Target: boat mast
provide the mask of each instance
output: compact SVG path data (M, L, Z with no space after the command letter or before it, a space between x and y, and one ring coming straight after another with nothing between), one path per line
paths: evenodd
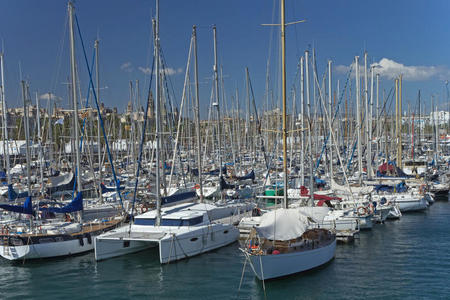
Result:
M402 168L402 75L400 75L399 80L399 154L398 168Z
M155 188L157 209L157 216L155 224L156 226L160 226L161 216L160 189L160 172L159 168L160 162L160 106L159 108L160 101L159 78L160 74L160 70L159 45L159 0L156 0L156 19L153 19L154 36L155 60L155 68L156 72L155 81L155 92L156 96L155 103L155 123L156 127L155 131L156 149L155 153L156 159L156 178L155 182L156 184Z
M78 126L79 128L78 113L77 91L76 88L76 72L75 49L75 41L73 24L74 20L73 21L74 8L73 3L69 2L68 6L69 12L70 39L71 66L71 82L72 88L71 88L73 104L74 114L74 122L75 144L76 161L77 179L77 193L81 193L81 171L80 160L79 133Z
M31 173L30 164L31 160L30 153L29 142L30 138L29 133L29 113L28 106L27 91L27 87L25 81L21 80L22 88L23 105L24 111L24 126L26 142L26 150L27 172L27 181L28 195L30 196L32 195L31 186Z
M100 124L100 116L98 113L97 118L97 150L98 158L99 176L99 180L97 188L98 188L100 202L103 202L103 198L102 193L100 186L100 184L102 180L101 149ZM100 102L100 93L99 80L100 82L99 75L99 40L96 40L94 46L95 50L96 64L96 78L97 92L96 90L97 98L98 102Z
M312 139L312 132L311 107L310 94L309 71L309 51L305 51L305 70L306 82L305 80L306 88L306 94L308 121L308 133L309 155L309 169L310 167L309 192L310 196L309 201L309 205L312 206L314 205L313 196L314 181L313 174L313 152L312 148L313 144Z
M330 59L328 62L328 73L329 77L328 82L328 87L329 93L328 91L329 113L328 115L329 117L330 130L333 130L333 126L332 121L333 123L332 116L332 62ZM330 156L330 167L329 165L330 173L330 179L333 179L333 146L332 148L333 141L331 138L329 142Z
M282 71L282 107L283 111L282 120L282 127L283 149L283 167L284 177L283 175L284 182L283 203L283 207L286 208L288 207L287 189L288 189L287 166L287 123L286 100L286 56L285 58L286 51L285 28L285 1L281 0L281 39Z
M7 181L8 185L11 183L10 167L9 150L9 145L7 145L8 141L8 131L7 124L8 126L7 109L5 95L4 71L4 56L3 52L1 53L0 54L0 62L1 84L1 90L0 88L2 104L3 120L3 152L6 162Z
M355 70L356 76L355 74L356 80L356 104L357 124L356 128L357 132L357 140L358 160L359 184L363 183L362 182L362 145L361 147L362 142L361 129L361 121L360 100L360 88L359 67L359 56L355 56Z
M304 132L304 58L303 55L300 59L300 96L301 98L300 103L301 101L300 107L301 121L300 119L301 127L301 132L300 130L301 138L301 145L300 162L301 182L301 186L305 186L304 165L304 145L305 141Z
M367 115L368 119L368 138L367 153L368 151L367 160L367 171L368 179L371 180L372 178L372 126L373 106L374 84L374 66L371 66L370 71L371 71L370 94L369 110Z
M216 102L212 105L215 105L217 109L218 119L217 127L218 143L219 166L219 178L222 178L223 174L222 170L221 139L221 125L220 121L221 117L220 112L219 93L218 74L218 67L217 44L217 38L216 27L214 24L213 28L214 42L214 70L215 92L215 98ZM221 198L223 201L223 194L221 191Z
M41 133L40 114L40 106L38 94L36 91L36 97L37 117L36 115L37 121L37 129L38 139L37 137L38 142L38 146L39 150L38 155L40 170L40 181L41 185L40 192L42 195L44 192L43 173L43 163L42 140Z
M197 149L197 155L198 177L200 193L200 202L204 201L203 200L203 196L202 175L201 177L202 169L201 149L200 130L200 116L199 95L198 72L197 48L197 47L196 27L194 24L192 33L194 48L194 62L195 96L196 118L196 127Z

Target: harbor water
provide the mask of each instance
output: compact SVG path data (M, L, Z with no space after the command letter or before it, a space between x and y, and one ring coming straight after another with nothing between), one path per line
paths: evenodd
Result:
M450 297L450 202L437 202L424 212L404 214L400 220L374 226L373 230L360 232L360 238L352 244L338 246L335 259L325 266L312 271L265 283L265 293L262 282L257 280L247 264L240 291L239 287L244 261L237 243L215 251L167 265L160 265L156 249L95 263L93 254L58 259L12 263L5 260L0 260L0 299L62 299L68 297L78 299L153 299L264 299L265 295L269 299L430 299Z

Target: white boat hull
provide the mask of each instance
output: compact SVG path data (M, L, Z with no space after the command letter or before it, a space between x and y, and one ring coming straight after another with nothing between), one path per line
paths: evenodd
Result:
M134 232L130 235L127 231L127 226L123 227L100 236L95 239L95 260L102 260L137 252L153 247L159 247L159 258L161 263L167 263L193 256L219 248L235 242L239 236L239 231L234 226L225 224L212 224L209 226L192 227L188 230L179 232L175 231L171 232L162 227L160 231L140 232ZM158 226L153 228L158 230Z
M12 261L17 260L22 260L44 258L58 257L79 254L93 250L94 248L93 237L90 243L87 237L83 237L83 244L79 239L67 240L69 241L52 242L35 244L16 246L10 246L0 245L0 255L5 258Z
M285 254L267 255L252 255L245 253L250 260L252 269L259 280L265 280L277 278L313 269L329 262L335 256L336 243L336 239L333 242L326 246L311 250L306 251L294 252Z

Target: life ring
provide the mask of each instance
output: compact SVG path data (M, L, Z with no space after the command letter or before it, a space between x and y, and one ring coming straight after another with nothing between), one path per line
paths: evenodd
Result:
M148 207L146 206L143 205L145 204L141 204L141 209L140 209L142 214L143 213L144 213L148 211Z
M200 185L199 184L195 184L194 188L196 189L200 189Z
M357 212L359 216L366 215L367 213L367 209L368 208L361 206L357 208Z

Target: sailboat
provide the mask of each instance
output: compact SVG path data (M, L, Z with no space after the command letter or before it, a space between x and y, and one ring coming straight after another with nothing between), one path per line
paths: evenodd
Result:
M184 203L167 203L166 207L162 207L167 197L161 197L160 180L160 146L161 142L160 115L161 94L159 90L159 76L155 76L156 99L155 103L156 145L156 151L155 155L156 161L156 210L149 211L135 217L130 224L98 236L95 240L95 260L102 260L144 250L153 247L159 247L159 263L167 263L186 258L216 249L235 242L239 236L239 231L229 220L233 207L222 207L210 204L190 202ZM154 20L155 38L155 74L160 74L159 41L159 1L156 0L156 20ZM194 25L191 41L194 45L195 59L197 50L196 41L196 29ZM202 169L200 164L198 176L200 180ZM217 70L217 60L213 69ZM214 26L214 37L216 37L216 31ZM197 76L197 61L195 71ZM200 146L196 151L201 151ZM199 185L201 190L201 179Z
M241 249L255 274L260 280L273 279L301 272L315 268L328 262L335 256L336 242L336 236L328 230L319 228L312 228L308 218L298 209L288 208L288 198L287 193L283 193L283 208L276 209L263 215L259 226L254 227L244 248ZM284 188L288 189L287 152L286 75L285 48L285 2L281 0L281 31L282 65L282 90L283 112L283 152Z
M33 219L37 214L33 207L31 196L27 198L22 206L3 204L0 208L9 211L28 216L28 218L20 219L2 226L0 237L0 255L9 260L19 260L58 257L72 255L92 251L94 247L93 239L98 235L114 228L122 223L121 217L105 221L83 223L81 216L83 209L83 195L81 191L81 172L79 147L76 147L77 153L77 192L70 203L62 207L39 208L41 219ZM71 63L74 109L76 140L78 142L78 116L76 88L73 21L74 7L70 1L68 5L70 30L71 54ZM49 219L43 218L43 214L47 215L60 214L65 215L66 219ZM30 181L28 141L27 144L28 191L31 195ZM81 212L79 222L72 222L69 213ZM25 83L22 81L24 100L25 104L27 100ZM27 139L28 139L27 126L25 126Z

